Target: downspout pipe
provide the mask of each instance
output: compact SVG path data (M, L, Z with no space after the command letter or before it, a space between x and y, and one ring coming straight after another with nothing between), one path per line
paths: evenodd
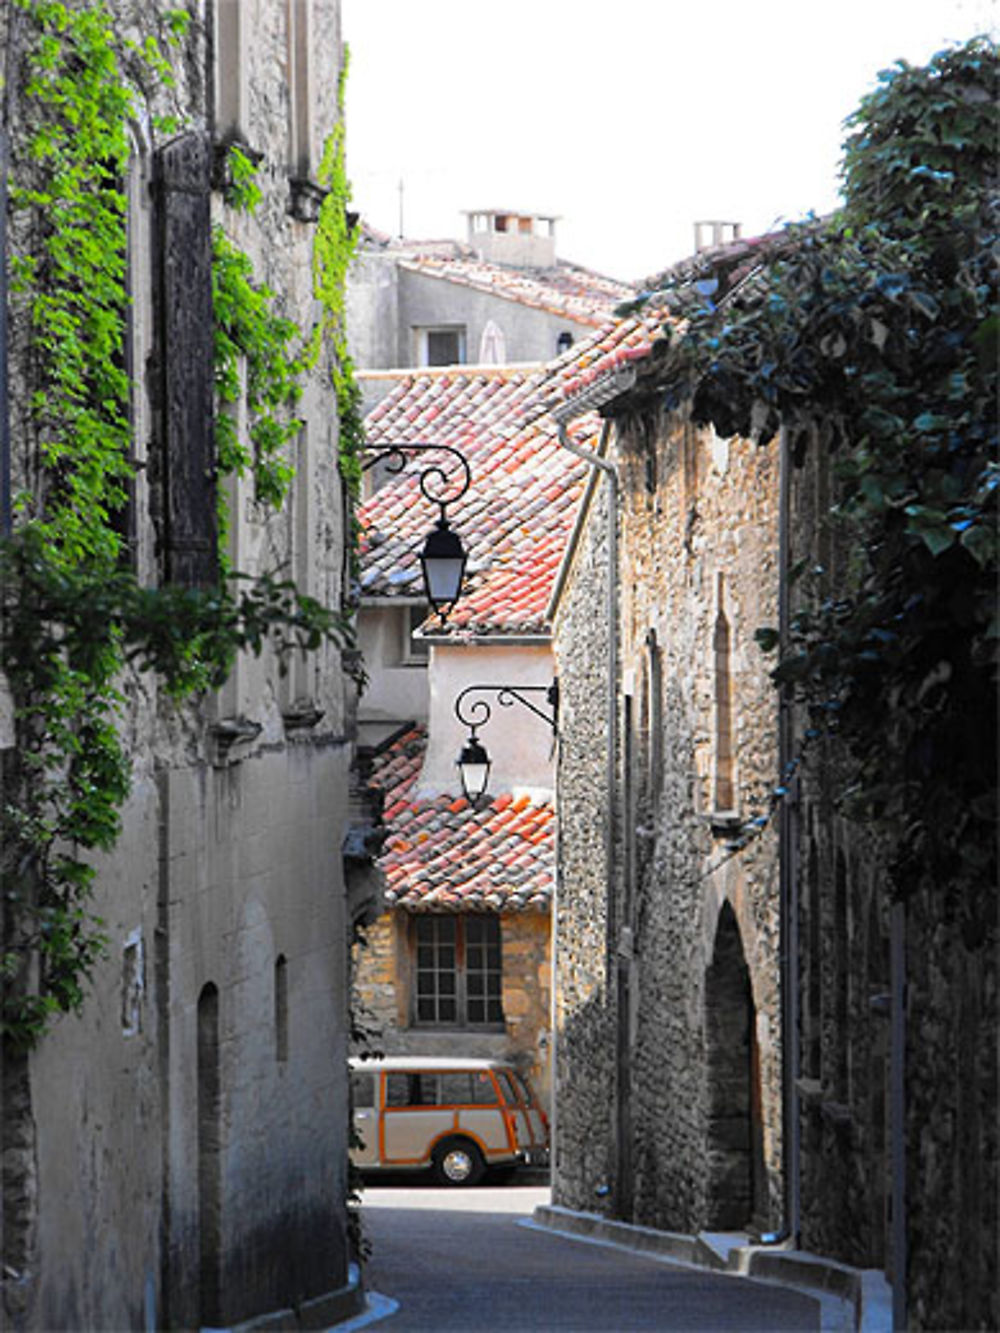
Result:
M618 476L616 468L604 456L612 425L611 420L605 419L602 425L597 454L571 443L565 420L557 420L559 443L567 451L601 472L607 482L609 494L607 615L608 629L608 672L606 686L607 745L606 750L606 787L608 796L606 838L606 870L609 889L613 882L614 858L615 807L614 798L617 770L617 708L618 650L617 619L619 596L618 551Z
M791 1237L797 1246L801 1224L801 1111L798 1084L800 1074L799 863L799 777L791 772L794 755L794 722L791 701L782 685L779 697L779 785L787 791L779 806L779 860L783 1098L784 1223L781 1234L767 1238L772 1244ZM782 657L787 651L790 627L791 509L791 460L787 430L780 432L779 487L779 639Z
M618 639L617 625L619 594L618 554L618 499L619 489L617 469L604 457L613 424L608 418L603 421L597 453L574 444L569 437L566 419L557 418L558 438L561 446L590 466L592 478L599 472L608 484L608 533L606 610L608 630L608 655L606 689L606 801L605 827L607 906L609 933L609 948L606 962L609 990L613 983L610 931L614 929L617 899L614 889L614 840L616 828L617 724ZM551 1027L553 1044L553 1072L556 1067L556 1048L558 1027L556 1022L559 912L558 881L553 912L553 974L552 995L553 1019ZM556 1181L557 1165L555 1157L557 1104L555 1078L553 1078L552 1116L553 1120L551 1139L553 1145L552 1182ZM602 1184L597 1192L608 1194L608 1185Z

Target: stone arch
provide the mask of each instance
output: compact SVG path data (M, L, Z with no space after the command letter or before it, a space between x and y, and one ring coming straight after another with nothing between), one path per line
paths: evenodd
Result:
M726 900L719 914L712 956L706 971L705 998L705 1020L708 1094L707 1099L706 1152L707 1159L706 1226L719 1229L743 1229L750 1223L763 1186L764 1172L761 1125L760 1071L756 1035L756 1014L750 978L739 925L732 904Z

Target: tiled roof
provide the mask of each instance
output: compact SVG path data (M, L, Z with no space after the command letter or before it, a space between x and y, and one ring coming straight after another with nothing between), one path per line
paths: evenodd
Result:
M469 243L456 240L417 240L393 238L364 223L361 230L362 247L395 256L397 263L405 270L452 282L567 318L578 324L600 327L618 306L636 296L637 288L561 258L548 267L511 266L484 261Z
M414 799L413 789L421 767L427 736L416 726L375 759L369 780L385 792L384 819L389 831L380 862L385 878L385 904L414 911L456 912L485 911L505 913L549 911L552 896L555 812L551 803L503 793L484 809L476 811L464 798L444 793L433 799Z
M522 268L481 261L470 252L465 254L424 253L400 256L399 265L404 270L452 282L567 318L578 324L601 327L615 307L636 295L633 287L563 260L558 260L554 266L542 268Z
M472 481L466 495L448 510L448 523L459 533L469 554L466 595L449 616L449 629L477 633L544 634L544 615L553 579L569 535L584 482L585 465L559 446L556 423L543 409L557 386L551 371L500 367L471 369L449 368L447 373L416 371L402 373L398 387L374 409L365 423L370 446L410 442L434 442L458 448L468 460ZM361 588L363 596L421 595L419 550L439 511L419 493L420 469L439 461L448 468L448 455L423 454L360 507L362 537ZM597 430L594 419L580 428L590 436Z
M586 464L561 447L554 412L575 398L585 400L568 428L572 442L593 449L602 423L595 412L586 410L586 395L598 381L646 356L662 332L663 310L652 310L610 323L544 367L454 367L400 371L396 388L367 416L365 429L370 447L430 441L459 448L469 462L472 479L468 492L448 510L448 522L460 535L469 554L465 596L450 613L443 633L502 634L546 633L545 609L571 532L587 471ZM438 461L435 455L424 453L362 505L361 594L366 597L421 596L420 549L439 512L420 492L421 468Z

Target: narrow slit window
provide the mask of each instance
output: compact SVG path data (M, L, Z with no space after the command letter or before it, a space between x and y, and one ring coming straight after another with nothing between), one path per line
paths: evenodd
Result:
M287 961L284 955L279 955L275 964L274 987L274 1022L276 1059L280 1064L288 1061L288 974Z
M729 624L724 612L720 609L716 621L714 635L715 725L716 754L714 807L718 811L732 811L735 807L733 775L732 692L731 683L731 637Z

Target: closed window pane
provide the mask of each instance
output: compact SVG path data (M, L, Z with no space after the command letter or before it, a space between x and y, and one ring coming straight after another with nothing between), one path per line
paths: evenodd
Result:
M470 1073L453 1072L441 1074L440 1079L440 1092L441 1104L448 1104L452 1103L467 1104L472 1103L472 1081Z
M498 1075L502 1088L504 1101L507 1105L514 1106L518 1104L518 1097L513 1083L509 1074L502 1070Z
M414 1022L424 1025L503 1025L500 920L494 916L427 916L415 916L412 925L415 963Z
M500 937L500 923L498 917L466 917L466 982L468 1001L468 1023L473 1024L500 1024L503 1020L501 997L502 991Z
M440 1099L438 1089L438 1077L433 1074L424 1073L413 1076L412 1104L423 1106L432 1106L440 1104Z
M412 1105L411 1091L412 1077L405 1073L389 1073L386 1078L386 1105L390 1107L399 1107Z
M473 1077L473 1102L478 1105L496 1105L498 1100L494 1082L487 1072L478 1072Z

